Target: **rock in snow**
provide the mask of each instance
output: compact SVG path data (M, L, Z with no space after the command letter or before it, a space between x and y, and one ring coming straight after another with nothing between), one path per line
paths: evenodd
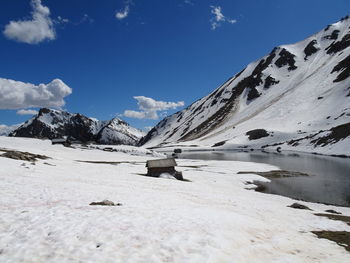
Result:
M116 144L135 145L143 135L141 131L130 126L125 122L117 118L115 118L109 121L102 121L79 114L74 114L63 111L44 108L39 110L38 114L13 131L9 136L18 137L47 138L49 139L60 138L67 136L72 139L84 142L88 142L92 141L104 144Z
M109 200L104 200L100 202L94 202L90 203L90 205L101 206L120 206L123 204L119 203L115 204L115 203Z
M188 145L210 146L225 141L221 148L232 148L240 146L248 146L252 148L276 149L277 145L283 149L330 154L342 154L349 155L350 143L350 137L348 133L340 138L330 139L339 128L350 125L350 47L350 19L347 17L316 34L300 42L290 45L284 45L273 49L270 54L250 64L242 71L227 81L216 90L207 96L195 102L185 109L166 118L160 122L141 140L140 144L148 147L174 143ZM265 128L267 133L273 135L255 140L249 140L246 135L250 130Z

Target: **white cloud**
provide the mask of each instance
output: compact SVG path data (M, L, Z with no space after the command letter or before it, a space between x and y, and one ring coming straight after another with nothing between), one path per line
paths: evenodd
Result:
M123 10L121 10L117 12L116 13L115 15L118 20L122 20L126 18L129 15L130 9L129 3L128 5L127 3Z
M35 110L26 109L28 110L24 109L20 109L22 110L18 110L16 113L19 115L35 115L39 112Z
M32 18L29 20L9 21L11 22L5 26L4 35L9 39L29 44L37 44L43 41L48 40L54 40L56 37L56 33L54 27L54 23L50 16L50 10L47 6L42 5L41 0L31 0L32 12ZM58 23L67 22L67 20L59 17Z
M156 111L152 111L144 112L146 111L141 111L125 110L123 116L131 118L142 119L146 119L157 120L159 117Z
M72 93L72 89L65 84L62 80L58 79L54 80L48 84L42 84L36 85L28 83L6 79L0 78L0 109L19 109L28 108L51 107L62 107L65 103L64 98Z
M135 96L134 99L135 99L139 102L137 102L140 109L146 111L152 110L159 111L170 109L175 109L178 107L184 106L184 102L183 101L177 102L169 102L157 101L151 98L143 96Z
M192 5L193 7L194 3L191 1L193 0L184 0L184 3L188 5Z
M226 22L231 24L235 24L237 21L238 20L227 18L229 17L224 16L222 12L222 8L219 6L210 6L211 10L211 14L215 15L210 20L211 25L211 29L214 30L219 27L220 27L222 23Z
M184 102L183 101L175 102L171 102L157 101L151 98L143 96L136 96L133 98L137 100L138 107L140 111L128 110L124 111L123 116L131 118L144 119L150 119L155 120L159 119L159 115L158 112L160 112L160 115L163 116L165 112L164 111L168 109L176 109L176 108L184 106Z
M56 20L54 22L58 24L63 24L70 23L70 20L66 18L62 18L61 16L58 16Z
M1 125L0 123L0 136L8 136L9 134L23 124L21 123L22 124L17 124L9 126L7 125Z

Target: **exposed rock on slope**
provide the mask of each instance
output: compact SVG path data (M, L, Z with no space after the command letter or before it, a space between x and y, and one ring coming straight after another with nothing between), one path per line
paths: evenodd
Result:
M320 32L300 42L290 45L284 45L273 49L271 53L259 60L248 65L244 70L228 80L216 90L207 96L195 102L185 109L166 118L159 123L141 140L141 144L149 147L153 146L178 143L185 145L194 145L211 146L225 141L222 147L233 148L247 145L255 148L280 146L284 149L289 149L330 154L340 153L350 155L350 136L344 136L340 139L331 141L326 145L314 140L320 136L333 136L335 130L350 121L350 20L348 16L337 23L330 25ZM245 133L253 130L263 128L271 136L265 136L255 140L249 140ZM287 144L291 141L300 139L304 142L297 144Z
M142 136L142 132L130 126L125 122L117 118L115 118L110 121L102 121L79 114L72 114L68 112L44 108L39 110L38 114L15 130L9 136L22 137L45 138L52 139L67 136L75 140L83 142L93 141L98 143L109 144L118 144L135 145Z

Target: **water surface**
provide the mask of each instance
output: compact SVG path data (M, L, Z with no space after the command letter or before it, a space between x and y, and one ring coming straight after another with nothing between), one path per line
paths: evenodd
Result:
M305 177L293 177L272 179L271 183L264 183L266 193L276 194L307 201L344 206L350 206L350 159L346 158L332 157L308 154L285 153L281 154L274 153L252 152L240 152L227 151L223 152L185 152L179 155L179 158L190 159L213 160L230 160L263 163L274 165L283 170L295 171L309 174L311 176Z

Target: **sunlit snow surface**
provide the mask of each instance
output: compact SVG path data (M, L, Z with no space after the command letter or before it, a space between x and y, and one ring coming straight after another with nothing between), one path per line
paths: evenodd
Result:
M229 161L202 161L178 160L178 169L189 182L141 176L146 173L145 160L153 158L148 150L135 148L134 155L117 152L107 152L96 149L73 149L57 145L51 146L50 141L31 139L0 137L0 148L13 149L47 155L53 159L40 160L35 164L0 157L0 262L231 262L350 262L350 254L343 248L330 241L316 238L310 231L319 230L350 231L350 227L344 223L314 216L312 211L298 210L287 207L295 201L288 198L249 191L246 182L263 178L256 175L237 175L237 171L265 171L277 168L270 165ZM333 209L350 216L350 209L309 203L304 203L316 212L321 212L327 209ZM104 198L123 205L114 207L88 206L92 202L104 200ZM80 161L127 162L115 165L88 163Z

